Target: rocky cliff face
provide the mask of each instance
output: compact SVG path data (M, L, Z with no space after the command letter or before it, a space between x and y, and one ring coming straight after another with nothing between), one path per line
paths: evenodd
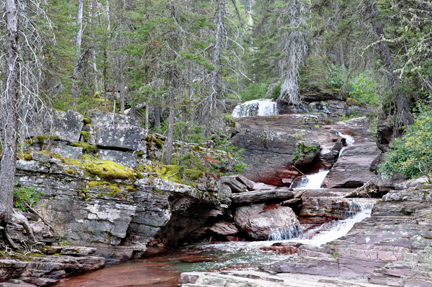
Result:
M227 206L220 203L226 199L218 193L215 180L211 181L205 178L198 179L202 174L198 171L189 171L188 177L196 176L197 184L184 184L167 180L176 174L169 174L166 166L164 175L147 158L147 148L153 156L160 156L164 140L153 136L149 136L139 123L125 116L114 114L105 114L95 111L87 113L86 118L79 114L71 111L66 113L53 111L51 121L42 121L31 126L32 136L28 141L31 150L23 155L17 162L17 180L19 185L32 187L44 196L35 208L52 224L56 232L69 244L97 247L97 254L114 261L124 260L162 251L167 247L192 239L209 217L219 217ZM200 147L202 153L207 155L209 151ZM152 166L153 170L147 169L147 165Z
M323 185L329 188L358 187L375 176L371 170L372 162L382 153L376 145L365 118L358 118L343 122L336 122L332 124L321 114L288 114L284 115L257 117L249 117L236 120L237 128L240 132L233 137L230 143L244 150L241 155L243 161L250 165L244 169L243 174L251 180L277 186L289 186L300 175L298 170L305 172L321 169L331 169ZM355 139L354 145L348 146L343 135L349 135Z

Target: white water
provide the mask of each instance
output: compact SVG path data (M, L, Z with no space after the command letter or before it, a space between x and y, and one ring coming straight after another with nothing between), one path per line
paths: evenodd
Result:
M353 145L355 141L353 137L349 135L343 135L342 133L338 132L338 135L344 138L345 138L346 145L348 146L348 147ZM343 152L347 147L343 147L343 149L342 147L339 153L338 159L340 158Z
M260 100L255 100L246 102L242 104L236 106L232 114L234 118L237 118L253 116L263 116L278 115L277 103L269 99L262 99Z
M273 233L269 235L269 239L267 240L274 241L279 241L288 240L297 237L301 232L301 230L300 230L295 227L290 227L292 228L284 228L281 230L272 230Z
M309 189L320 189L323 182L325 178L329 172L329 170L320 170L318 173L307 175L301 179L300 183L296 186L296 188Z
M355 215L343 220L337 220L326 223L312 230L308 231L303 234L298 238L291 239L289 242L297 242L301 243L315 246L319 246L331 241L335 240L347 234L351 230L355 223L359 222L366 218L370 217L373 204L369 203L359 203L353 202L350 206L350 212ZM306 239L308 236L308 234L316 234L310 239Z
M283 238L285 235L280 234L281 238L276 239L278 234L273 235L274 240L245 242L235 241L200 246L204 249L210 249L223 250L229 252L238 252L241 250L247 250L251 251L256 250L262 247L270 246L277 242L296 242L316 246L322 245L339 238L347 234L351 230L355 223L359 222L366 218L370 217L371 211L374 203L369 202L354 202L360 199L345 199L348 201L352 200L352 208L350 204L350 209L354 215L344 220L337 220L326 223L314 229L301 234L301 235L296 238L292 238L287 240ZM311 239L307 239L308 235L312 234L316 234Z

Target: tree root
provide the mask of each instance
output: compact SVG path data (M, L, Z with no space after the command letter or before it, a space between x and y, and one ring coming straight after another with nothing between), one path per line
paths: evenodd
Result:
M45 220L43 216L41 215L35 210L24 200L23 201L23 202L26 208L27 209L31 212L38 216L44 223L46 225L50 228L53 233L55 233L55 231L51 224L46 220Z
M44 245L43 243L36 241L33 231L26 217L14 209L13 208L12 221L13 222L22 226L25 230L31 242L29 242L33 245Z
M1 231L3 235L3 236L6 240L6 244L7 243L13 248L11 249L17 250L19 249L17 245L15 244L7 231L7 228L3 228Z

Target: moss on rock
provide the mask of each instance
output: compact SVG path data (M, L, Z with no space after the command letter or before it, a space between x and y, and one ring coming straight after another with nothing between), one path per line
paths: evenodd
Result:
M82 160L78 160L66 158L64 159L66 164L78 166L86 171L88 175L92 176L96 176L102 179L109 181L115 179L121 179L125 180L130 179L134 180L136 179L134 171L127 167L108 160L102 160L97 158L93 158L87 155L84 155Z
M95 153L97 150L97 146L95 145L90 145L89 143L85 142L78 142L74 143L71 143L71 146L80 147L82 148L84 152L93 153Z

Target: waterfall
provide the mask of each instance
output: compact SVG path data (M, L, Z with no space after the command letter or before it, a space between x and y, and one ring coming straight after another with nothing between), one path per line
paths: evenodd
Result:
M370 217L372 208L374 204L370 202L356 202L354 198L350 204L350 208L349 212L354 215L344 220L339 220L328 222L316 228L311 230L304 233L298 238L289 240L290 241L316 246L319 246L326 243L337 239L347 234L351 230L355 223L360 222L364 219ZM318 234L309 239L305 239L308 238L308 234Z
M277 241L288 240L296 237L300 235L298 234L301 234L302 230L297 228L298 227L290 227L288 228L283 228L278 230L271 228L272 232L269 236L268 240L271 241Z
M347 146L351 146L353 145L355 141L353 137L349 135L345 135L339 132L337 134L346 140L346 142Z
M277 103L269 99L262 99L260 100L252 100L236 106L232 114L234 118L248 117L251 116L263 116L278 115Z
M353 145L355 141L353 137L349 135L343 135L342 133L338 132L337 134L343 138L345 138L345 141L348 147ZM343 152L347 147L342 147L339 153L338 158L338 160L341 156Z
M320 170L319 172L314 174L308 175L302 178L299 183L296 184L296 186L291 186L295 188L310 189L320 189L323 182L330 170Z

